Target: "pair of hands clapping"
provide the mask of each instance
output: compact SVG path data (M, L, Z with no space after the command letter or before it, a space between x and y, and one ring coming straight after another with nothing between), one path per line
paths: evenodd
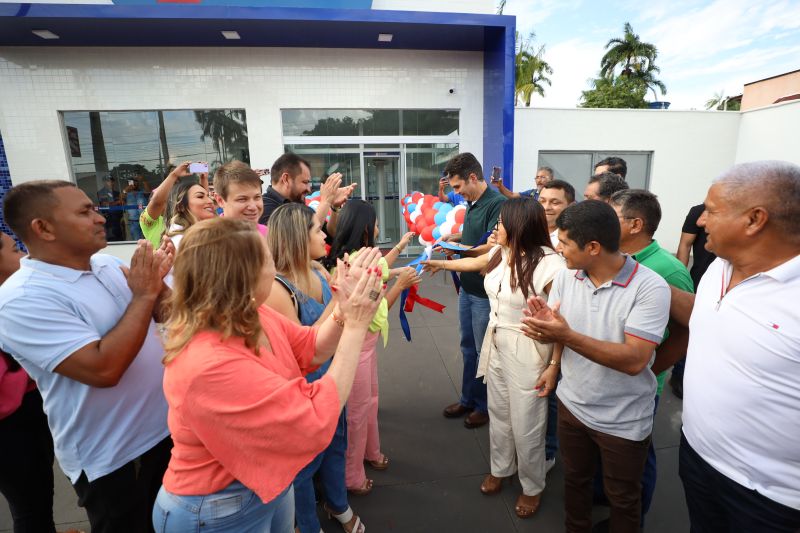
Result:
M130 267L120 267L126 278L133 297L157 298L164 288L163 279L173 266L175 253L175 248L171 240L165 236L160 247L154 251L152 244L146 240L139 240L130 263Z
M522 328L523 333L530 338L540 343L564 343L570 331L570 327L559 311L561 302L556 303L551 309L541 296L533 296L528 299L528 309L523 309ZM538 396L542 397L547 396L556 388L559 372L559 365L548 365L539 378L534 388L540 391Z
M385 288L382 277L382 270L378 264L381 254L379 248L361 248L355 258L351 260L349 254L345 254L344 258L337 260L337 267L331 284L336 302L346 325L366 328L370 324L385 293Z
M322 185L320 189L320 194L321 200L336 208L341 207L352 194L358 184L354 183L341 188L343 177L341 173L336 172L330 175Z

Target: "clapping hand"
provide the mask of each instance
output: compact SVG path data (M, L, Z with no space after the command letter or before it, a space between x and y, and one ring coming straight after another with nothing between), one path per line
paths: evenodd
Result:
M352 260L349 254L345 254L343 259L338 260L332 285L337 291L342 292L344 298L350 297L358 281L367 270L373 269L381 271L381 267L377 264L382 256L379 248L362 248Z
M376 264L362 271L350 293L346 297L344 291L339 290L335 291L338 306L345 324L366 329L372 321L379 304L382 300L385 292L385 287L382 280L382 270ZM337 272L346 267L340 259L340 264L337 268ZM350 271L349 276L354 277Z
M160 270L162 280L172 268L174 261L176 252L174 244L170 238L166 235L162 236L161 246L154 253L162 256Z
M156 300L163 287L163 277L166 273L162 274L162 270L166 267L165 262L168 261L167 254L162 251L154 252L152 245L148 240L139 240L131 260L130 268L120 267L126 277L128 285L134 297L152 298ZM171 268L171 261L169 267Z
M568 336L571 330L568 324L564 318L559 312L561 302L557 302L551 309L547 304L540 296L535 296L528 299L528 309L523 310L524 317L522 319L522 330L525 335L532 339L542 343L549 343L556 342L563 343L565 338Z

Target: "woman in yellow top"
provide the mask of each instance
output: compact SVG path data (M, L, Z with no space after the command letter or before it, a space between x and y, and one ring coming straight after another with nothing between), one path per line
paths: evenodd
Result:
M365 338L351 394L347 404L348 445L346 454L345 485L350 492L357 495L366 494L372 490L373 480L367 479L364 467L365 461L376 470L385 470L390 460L381 452L377 418L378 406L377 342L380 333L385 345L388 339L388 310L404 289L419 283L420 279L412 268L390 270L391 266L415 234L407 233L395 247L379 261L378 266L382 270L384 283L398 275L397 281L380 304ZM348 261L354 257L354 251L366 247L373 247L379 231L375 209L364 200L349 200L339 214L335 237L329 254L323 262L327 268L333 268L338 258Z

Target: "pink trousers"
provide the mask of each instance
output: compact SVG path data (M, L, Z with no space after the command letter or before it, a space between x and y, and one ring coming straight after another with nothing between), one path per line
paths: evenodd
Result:
M364 460L380 460L381 456L377 415L378 409L377 343L380 336L379 332L368 332L364 341L350 396L347 402L347 424L348 444L346 453L345 484L348 489L362 488L366 479Z

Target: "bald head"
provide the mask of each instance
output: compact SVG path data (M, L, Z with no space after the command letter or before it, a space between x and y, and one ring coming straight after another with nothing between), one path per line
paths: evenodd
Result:
M770 223L788 240L795 241L800 240L800 166L784 161L769 160L737 164L714 180L714 184L720 185L726 199L734 206L743 210L758 206L762 207L767 211Z

